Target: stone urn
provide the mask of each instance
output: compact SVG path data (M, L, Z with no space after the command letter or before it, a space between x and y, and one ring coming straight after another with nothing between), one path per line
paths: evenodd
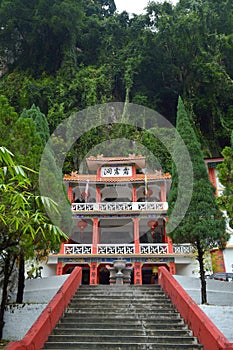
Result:
M119 260L121 259L113 261L113 267L107 266L106 266L110 273L110 280L109 278L110 285L117 284L115 285L130 284L131 279L131 275L132 267L130 267L126 266L127 262L126 260Z
M114 261L113 265L114 267L117 271L117 275L119 275L119 276L123 274L122 270L124 269L126 265L126 261L124 260L118 260Z
M126 261L124 260L116 260L115 262L114 260L113 266L116 271L117 271L115 276L116 280L116 284L118 285L122 285L124 282L124 275L123 271L126 265Z

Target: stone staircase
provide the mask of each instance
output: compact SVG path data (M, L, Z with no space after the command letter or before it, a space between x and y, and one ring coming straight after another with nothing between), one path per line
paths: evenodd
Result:
M184 323L179 314L161 289L159 285L151 285L137 286L133 285L113 286L108 285L88 286L82 285L72 299L62 318L55 328L53 333L44 345L44 349L109 349L131 349L135 350L138 349L145 350L154 349L158 350L163 349L203 349L191 332Z

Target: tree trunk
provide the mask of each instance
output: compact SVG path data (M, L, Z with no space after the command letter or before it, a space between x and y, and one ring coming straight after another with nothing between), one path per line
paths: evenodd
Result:
M6 258L4 259L4 263L3 274L4 272L3 279L2 294L1 298L0 315L0 339L2 339L3 333L3 328L5 323L4 320L5 307L6 307L8 296L8 288L10 277L12 273L13 268L15 261L15 259L12 261L12 256L8 253L6 253Z
M198 258L200 268L200 272L201 288L201 303L203 304L207 303L207 299L206 282L205 277L204 260L204 253L201 247L199 239L197 239L197 242Z
M23 298L25 283L25 263L24 254L21 250L19 257L19 264L18 281L18 287L17 292L16 303L23 303Z

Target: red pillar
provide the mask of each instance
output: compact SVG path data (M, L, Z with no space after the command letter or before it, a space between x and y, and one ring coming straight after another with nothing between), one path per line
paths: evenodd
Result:
M72 188L69 184L68 191L68 198L71 203L73 202L73 197Z
M135 262L134 265L134 284L138 285L142 285L142 263L140 262Z
M165 183L162 183L160 186L160 198L161 202L165 202L167 201L166 196L166 188Z
M99 242L99 237L98 222L98 218L94 218L93 221L93 227L92 244L92 254L97 254L97 245Z
M165 219L163 223L164 233L164 243L167 243L168 245L168 252L169 254L173 254L173 243L171 238L166 235L166 224Z
M63 273L63 266L62 262L58 262L57 264L56 271L56 275L62 275Z
M170 273L173 275L177 274L176 273L176 267L175 262L170 262L169 266L170 270Z
M101 191L100 187L96 186L96 202L99 203L101 202Z
M212 183L216 190L215 192L216 196L218 195L217 190L217 185L215 173L215 169L213 168L208 168L208 172L211 183Z
M136 167L134 164L132 167L132 178L135 179L136 179Z
M66 243L62 242L60 246L59 254L64 254L64 244Z
M96 285L97 283L97 262L91 262L90 265L90 285Z
M140 247L139 230L139 220L138 218L134 218L133 220L134 224L134 240L135 250L135 254L140 254Z
M171 238L169 237L167 237L168 248L168 252L169 254L173 254L173 243Z
M133 186L132 189L132 202L137 202L137 190L136 186Z
M100 166L97 170L96 178L98 182L101 178L101 168Z

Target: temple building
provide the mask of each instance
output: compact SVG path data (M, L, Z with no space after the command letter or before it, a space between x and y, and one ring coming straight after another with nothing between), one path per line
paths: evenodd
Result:
M68 197L71 203L74 226L72 234L68 242L62 243L59 253L50 255L48 265L51 271L56 268L56 275L70 273L75 266L81 266L83 273L83 284L109 284L109 267L113 266L114 261L120 259L125 261L127 266L131 268L131 284L149 284L161 265L165 266L174 274L192 275L194 266L193 251L190 244L175 245L167 235L165 225L167 218L167 210L168 206L167 199L171 184L171 175L160 171L151 171L146 168L146 157L131 155L127 157L105 157L101 155L96 157L92 156L86 159L88 169L87 174L79 174L75 172L64 176L64 180L68 193Z
M224 250L214 249L209 253L211 253L212 267L213 272L233 272L233 229L229 225L229 221L226 216L226 231L230 234L230 238L228 241ZM223 161L223 158L213 158L209 159L204 159L207 167L210 180L216 189L216 196L221 196L224 189L224 187L219 180L218 174L217 165Z

